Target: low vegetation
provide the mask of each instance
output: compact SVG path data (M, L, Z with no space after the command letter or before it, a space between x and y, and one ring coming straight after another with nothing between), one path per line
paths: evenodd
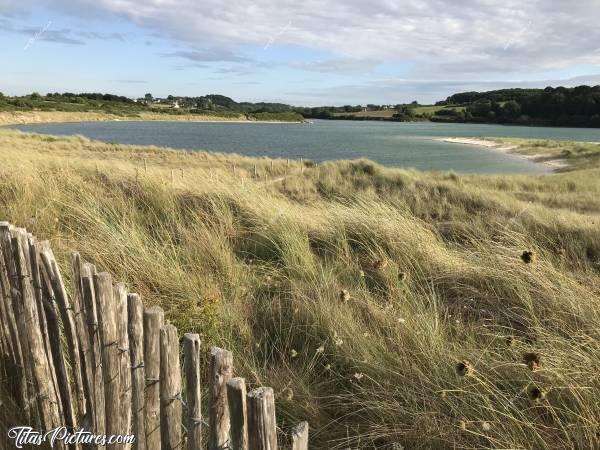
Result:
M299 122L303 120L302 116L292 111L289 105L285 111L270 107L266 104L239 104L225 96L206 96L215 99L209 103L202 103L203 97L185 102L181 100L181 107L176 97L156 103L151 95L146 99L132 100L126 97L107 94L84 93L80 94L66 93L50 93L44 96L37 93L19 97L4 96L0 92L0 123L18 123L23 120L37 122L36 118L43 117L45 121L59 122L67 120L174 120L243 120L286 121Z
M62 138L3 130L0 134L0 218L25 227L41 239L49 239L63 267L69 267L69 253L75 250L140 293L147 304L160 304L181 332L201 332L204 347L217 343L234 351L236 371L254 386L274 386L281 428L307 418L311 427L311 449L440 448L549 449L598 448L600 444L600 358L600 168L589 168L548 176L475 176L385 168L366 160L319 163L244 158L240 156L96 143L80 137ZM567 158L579 155L578 144L560 144L560 153L572 148ZM534 151L555 151L549 142Z
M460 105L464 106L463 111L449 112L442 110L435 113L431 120L449 122L494 123L532 125L584 127L600 127L600 86L589 86L584 85L571 88L561 87L548 87L544 89L505 89L483 92L466 92L455 94L435 105L441 106Z

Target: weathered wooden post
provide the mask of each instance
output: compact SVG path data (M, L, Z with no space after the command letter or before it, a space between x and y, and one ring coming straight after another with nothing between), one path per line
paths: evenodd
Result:
M183 448L183 443L181 423L182 411L182 394L181 377L179 357L179 347L177 329L172 324L167 324L162 327L160 331L160 388L161 406L160 408L161 450L178 450Z
M245 381L243 378L236 377L227 382L227 396L230 414L231 436L231 441L230 448L233 450L248 450L247 408L246 405L246 394L247 396Z
M117 283L114 288L114 297L116 305L117 339L117 345L119 372L120 394L119 392L120 425L120 434L129 434L131 427L131 380L128 325L128 315L127 292L124 283Z
M105 430L107 435L116 435L122 432L120 425L121 412L119 407L120 397L120 386L118 342L116 307L113 291L112 278L108 273L103 272L94 275L94 282L97 304L98 320L102 345L102 365L105 399L105 417L106 425ZM118 449L117 444L107 445L107 449Z
M82 280L83 296L86 320L90 342L92 373L93 380L91 385L93 396L89 399L91 404L90 411L92 411L93 421L91 424L92 430L97 434L105 434L105 409L104 382L102 374L102 346L98 324L98 316L93 277L96 271L95 266L85 262L82 268Z
M79 346L75 320L75 311L70 301L58 266L49 244L46 242L40 255L46 274L48 275L51 286L58 308L62 322L67 345L67 349L74 382L74 391L77 407L77 411L81 417L86 410L84 403L84 391ZM70 393L68 402L72 403ZM77 427L77 422L72 424Z
M137 294L132 293L128 295L128 325L131 368L132 398L132 432L136 439L133 445L133 450L146 450L145 413L144 414L145 392L144 342L143 309L143 304L140 298Z
M217 347L212 347L210 357L210 376L209 398L210 402L209 411L209 450L221 450L226 448L229 444L229 433L230 429L229 412L227 397L226 383L232 378L233 362L233 356L231 352Z
M254 164L254 177L257 178L258 176L257 166L258 165Z
M88 326L86 320L84 297L82 278L83 268L79 253L72 253L71 259L72 267L72 282L74 290L73 301L73 312L75 320L75 325L80 353L80 362L82 383L84 394L81 407L83 413L88 415L89 424L93 424L95 419L93 408L94 389L93 386L94 379L93 362L93 354Z
M146 381L145 396L145 420L146 446L147 450L161 450L160 425L160 330L164 324L164 313L162 309L156 305L145 310L144 315L144 356Z
M248 430L248 436L249 450L278 450L276 426L274 396L273 389L269 387L260 387L252 391L247 394Z
M41 261L40 253L44 248L49 249L49 242L37 243L30 238L32 271L34 278L34 284L39 282L41 298L38 304L38 311L40 315L40 322L45 321L45 326L41 324L47 341L47 352L49 363L54 374L53 380L61 402L64 425L77 428L77 419L75 413L75 402L71 391L70 380L78 376L73 372L73 378L69 377L67 370L66 360L63 350L61 340L60 321L55 309L56 297L51 281L52 275L49 275L45 266ZM80 408L85 408L81 401ZM77 370L72 366L73 371Z
M25 334L31 355L31 371L38 402L40 417L44 429L49 430L61 425L62 421L59 412L59 400L56 395L53 384L49 382L52 378L46 355L44 342L39 325L39 318L32 286L30 269L28 261L29 248L26 234L24 230L14 230L12 239L13 255L20 283L20 301L22 302L23 318L24 323L30 325L20 329L20 333Z
M186 386L186 416L187 438L187 450L193 450L200 449L202 444L201 397L200 340L198 334L187 333L184 337L183 345Z
M309 427L308 422L304 421L294 427L292 431L292 450L308 450L308 443Z
M0 222L0 257L4 263L6 289L8 294L6 298L6 315L9 320L9 330L15 356L15 368L19 394L18 402L24 410L26 418L30 418L30 404L27 382L31 380L31 374L29 369L29 352L25 337L19 331L19 324L23 321L22 312L19 317L20 308L16 297L19 292L18 277L13 256L11 237L11 225L7 222Z
M147 172L148 168L147 164L147 160L148 159L144 158L144 171Z

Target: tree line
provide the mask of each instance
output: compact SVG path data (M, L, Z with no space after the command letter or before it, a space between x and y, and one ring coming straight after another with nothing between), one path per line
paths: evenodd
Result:
M507 89L484 92L465 92L452 95L444 101L436 103L438 106L455 105L461 105L465 106L464 110L440 110L435 113L431 120L449 122L502 123L532 125L600 127L600 86L589 86L583 85L571 88L562 87L539 89Z

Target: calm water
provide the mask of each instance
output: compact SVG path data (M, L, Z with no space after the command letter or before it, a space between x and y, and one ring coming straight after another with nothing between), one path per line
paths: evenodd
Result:
M326 160L368 158L387 166L410 167L425 170L454 170L458 172L506 174L511 173L545 173L550 170L544 165L530 162L515 156L467 145L454 144L437 141L438 137L512 137L558 139L600 142L600 129L550 128L463 124L440 124L424 122L401 123L383 122L317 121L310 125L290 124L155 122L99 122L16 126L20 130L58 135L82 135L92 139L116 143L167 146L174 148L238 153L243 155L308 159L319 162Z

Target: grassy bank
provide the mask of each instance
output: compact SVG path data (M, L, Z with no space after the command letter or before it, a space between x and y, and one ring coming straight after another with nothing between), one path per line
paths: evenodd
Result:
M0 136L0 218L27 228L41 239L47 238L64 268L73 249L141 294L147 304L160 304L181 332L201 332L205 348L215 343L234 350L236 371L254 386L264 384L276 388L279 419L284 426L307 418L312 429L311 448L391 448L395 442L411 449L448 448L597 448L600 444L600 377L600 168L583 169L555 175L485 177L384 168L369 161L340 161L315 165L274 161L230 155L95 143L82 138L57 138L2 130Z

